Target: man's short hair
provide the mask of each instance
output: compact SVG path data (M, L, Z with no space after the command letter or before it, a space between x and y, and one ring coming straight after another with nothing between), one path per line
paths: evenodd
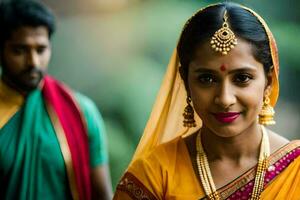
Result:
M30 0L10 0L12 1L0 3L0 47L2 48L6 40L10 38L12 33L17 29L23 26L33 26L31 27L45 26L48 30L49 37L50 39L55 30L55 17L51 10L41 3L36 1Z

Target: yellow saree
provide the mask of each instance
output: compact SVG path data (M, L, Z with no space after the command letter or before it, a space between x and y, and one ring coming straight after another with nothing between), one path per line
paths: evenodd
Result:
M116 200L143 199L156 200L188 200L205 199L205 194L193 169L193 165L186 145L182 137L178 137L167 143L161 145L148 155L137 160L130 166L117 187L117 191L114 198ZM300 199L300 141L293 141L283 147L269 156L269 166L265 180L265 189L261 195L261 200L295 200ZM223 199L249 199L252 191L256 170L255 166L236 179L217 190Z
M0 126L0 130L9 120L20 108L24 101L24 97L22 95L11 89L7 86L1 81L0 82Z
M165 199L170 200L183 200L206 199L203 189L193 167L193 161L190 156L184 138L199 130L202 125L201 120L196 114L196 122L197 126L193 128L186 128L182 126L183 117L181 112L184 110L186 94L184 83L179 74L179 67L180 65L176 49L171 58L161 87L159 92L150 117L132 161L117 187L114 200L125 200L129 199L138 200L147 199L152 200L156 199L161 200ZM264 188L261 198L266 200L273 199L277 200L288 199L300 199L300 141L293 141L283 147L270 155L268 169L265 177ZM218 189L218 191L222 199L249 199L253 188L256 170L256 165L242 175L226 185ZM275 107L279 93L279 65L277 47L273 36L267 25L261 17L249 8L243 7L246 10L253 14L263 26L268 36L273 65L272 78L272 90L270 95L271 105ZM211 6L209 6L197 12L198 13Z

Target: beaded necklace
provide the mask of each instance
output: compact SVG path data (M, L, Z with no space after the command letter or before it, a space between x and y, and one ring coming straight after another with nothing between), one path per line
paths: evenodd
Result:
M201 131L199 131L196 140L196 149L197 153L196 158L198 171L202 185L207 196L211 200L221 200L220 196L216 189L211 173L206 153L204 151L201 140ZM268 136L265 128L261 125L262 131L262 138L258 163L257 168L254 185L250 200L260 200L260 195L263 190L264 186L264 179L266 171L268 165L268 161L267 159L270 154L270 148Z

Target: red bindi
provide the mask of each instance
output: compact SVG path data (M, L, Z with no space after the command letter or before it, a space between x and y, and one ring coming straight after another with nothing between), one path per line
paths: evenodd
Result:
M222 64L220 68L221 71L226 71L226 65L224 64Z

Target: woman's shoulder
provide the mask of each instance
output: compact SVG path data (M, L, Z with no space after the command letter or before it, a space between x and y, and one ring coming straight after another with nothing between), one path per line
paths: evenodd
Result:
M300 155L300 140L293 140L291 141L274 132L275 131L268 131L269 135L271 151L270 161L273 162L280 161L278 160L289 158L288 160L293 160L299 157Z
M165 167L175 166L174 165L178 157L183 157L187 156L187 152L186 149L185 144L182 137L181 138L180 136L175 138L170 141L163 143L159 145L152 150L146 154L138 158L132 163L130 168L134 167L135 168L145 168L151 167L163 169Z
M183 138L180 136L177 137L167 142L161 144L156 147L151 151L150 150L149 155L153 154L162 153L170 154L179 153L177 152L182 146L183 142Z
M124 180L130 181L131 182L143 189L144 193L150 196L156 196L152 199L162 199L163 189L164 187L161 185L167 185L168 177L172 177L175 173L174 169L176 164L176 156L181 156L182 152L181 151L182 142L183 142L181 137L176 137L175 139L159 145L150 152L145 155L141 156L133 161L124 175L121 181L118 186L118 190L123 190Z
M274 152L279 151L285 149L287 150L299 147L300 145L300 140L293 140L291 141L277 133L271 130L268 130L268 132L270 143L270 149L271 153L276 153Z

